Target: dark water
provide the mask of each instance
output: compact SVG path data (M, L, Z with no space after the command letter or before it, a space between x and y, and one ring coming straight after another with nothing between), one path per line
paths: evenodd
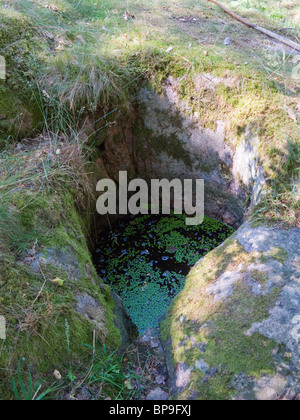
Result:
M184 216L138 216L136 217L127 217L102 233L95 252L95 261L98 271L104 282L110 285L114 291L120 295L127 310L142 334L148 327L157 327L161 319L165 314L172 300L182 289L185 283L185 278L192 266L196 264L200 258L219 245L235 231L233 229L213 219L206 218L201 226L186 226Z

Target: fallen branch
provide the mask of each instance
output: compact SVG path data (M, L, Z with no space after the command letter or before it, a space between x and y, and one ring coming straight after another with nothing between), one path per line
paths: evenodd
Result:
M297 43L289 39L275 33L257 25L256 25L241 17L224 6L215 0L207 0L215 4L228 14L230 15L237 20L245 25L262 33L286 45L287 45L293 49L299 51L300 53L300 44Z

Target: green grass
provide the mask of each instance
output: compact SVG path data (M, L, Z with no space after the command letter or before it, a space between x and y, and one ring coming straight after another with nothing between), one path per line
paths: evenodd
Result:
M9 83L17 89L21 84L24 91L23 78L27 80L29 95L34 96L50 125L58 110L63 113L66 122L66 109L77 119L100 108L106 112L109 106L127 106L137 82L142 81L144 72L153 74L152 70L161 59L161 55L171 44L176 46L169 58L182 58L192 65L205 61L212 64L219 55L220 66L224 52L220 45L224 35L217 26L217 39L209 46L201 46L181 28L176 27L176 23L169 19L170 14L164 11L160 3L155 1L149 8L150 14L134 7L144 8L138 2L132 1L125 4L117 0L108 2L99 1L91 2L86 0L76 3L64 0L56 3L61 12L54 12L33 1L18 0L6 3L12 7L1 8L0 12L4 22L3 32L6 36L1 51L11 64L18 65L18 70L9 69ZM179 2L173 2L174 13L178 16L187 10L198 16L206 12L209 16L224 15L219 10L210 8L205 2L192 2L183 7ZM126 8L132 9L137 17L127 23L122 16ZM267 77L273 78L273 72L267 69L268 65L261 66L261 61L253 64L263 70ZM275 66L277 73L282 72L285 76L287 69L282 68L288 63L284 61ZM211 47L214 52L210 58L199 57L204 50ZM253 63L252 53L243 50L242 58L247 57ZM232 56L239 60L239 51L229 50ZM19 39L22 27L22 41ZM213 31L209 25L208 30Z
M16 375L12 380L12 389L15 400L22 401L27 401L56 400L65 399L70 392L76 400L75 395L80 392L82 385L89 394L89 399L94 400L102 400L106 399L117 400L129 400L136 399L139 395L139 389L140 377L134 373L130 363L125 365L124 360L125 354L121 355L115 351L109 351L105 345L94 347L90 345L82 345L89 351L89 357L85 361L87 366L81 366L81 364L72 364L72 358L71 345L69 342L69 361L71 368L66 375L61 375L60 371L55 371L56 379L53 375L52 384L50 379L37 381L33 375L24 357L18 361Z
M23 400L28 401L33 401L31 400L40 401L46 399L47 396L53 393L58 390L61 386L54 386L42 391L43 381L39 382L36 384L33 383L33 378L30 369L28 368L26 373L26 377L24 380L24 374L22 371L21 366L25 361L25 359L20 359L17 366L17 378L12 380L12 386L14 395L16 400L21 401Z
M300 29L300 8L297 2L292 0L279 0L281 1L273 0L239 0L234 2L232 1L225 1L225 3L229 3L231 5L236 9L243 11L257 11L264 16L285 28L291 28ZM297 33L290 32L289 35L293 34L297 35Z
M117 354L116 352L110 352L104 345L101 349L97 349L90 347L93 351L92 362L91 367L85 379L85 384L88 386L97 386L100 391L98 398L103 399L109 398L112 400L130 400L138 398L138 387L133 386L134 383L139 384L140 377L133 372L130 365L124 365L124 355Z

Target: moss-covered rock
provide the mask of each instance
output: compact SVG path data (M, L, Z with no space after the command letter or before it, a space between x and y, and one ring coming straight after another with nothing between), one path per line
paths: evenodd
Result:
M299 273L297 266L297 251L299 247L299 228L286 231L264 227L252 228L250 223L245 223L234 236L199 262L191 271L187 278L185 288L175 300L162 327L162 332L167 348L172 356L174 373L172 378L173 392L181 398L218 399L277 399L291 388L295 396L299 390L299 337L296 333L298 319ZM276 247L279 242L286 252L280 253L281 259L276 258ZM289 360L285 357L289 353Z
M2 398L9 398L13 396L11 381L19 359L25 358L37 383L39 379L45 379L50 382L55 368L66 376L76 363L83 363L89 353L85 345L92 346L94 333L100 344L104 343L110 348L115 349L121 346L122 340L119 326L126 313L117 308L109 287L103 285L94 268L87 244L86 235L86 226L76 208L73 194L63 190L41 193L21 191L11 192L9 197L11 217L15 218L5 239L1 235L0 269L0 285L1 289L0 312L6 319L7 331L7 338L1 346L1 371L0 392ZM125 332L131 328L130 320L126 320ZM4 227L0 222L1 233ZM125 344L129 342L128 336Z

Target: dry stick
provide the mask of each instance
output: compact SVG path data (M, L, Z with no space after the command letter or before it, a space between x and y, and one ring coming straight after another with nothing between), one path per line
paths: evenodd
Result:
M40 384L37 390L32 399L34 401L36 398L39 392L42 387L42 384Z
M236 14L215 0L207 0L215 4L219 7L224 11L245 25L260 32L261 32L270 37L300 52L300 44L297 43L289 39L279 35L262 27L259 26L252 23Z
M34 306L34 305L41 295L42 294L48 280L47 279L44 274L40 265L38 261L38 265L41 273L44 279L44 282L41 289L40 290L38 294L33 302L32 307Z

